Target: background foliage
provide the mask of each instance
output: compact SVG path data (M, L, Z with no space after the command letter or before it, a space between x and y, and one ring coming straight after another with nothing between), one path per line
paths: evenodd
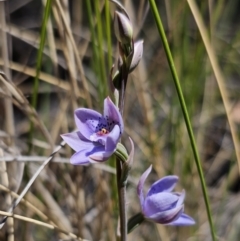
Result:
M6 211L14 196L9 196L3 186L7 186L14 192L21 191L42 162L50 155L54 147L61 143L60 134L69 132L75 129L73 113L77 107L91 107L101 112L103 100L109 93L107 82L112 64L116 63L117 52L116 39L113 33L113 16L115 5L107 1L52 0L42 59L36 58L42 37L41 31L46 1L16 0L0 2L1 49L0 64L12 88L0 81L0 149L1 187L1 211ZM235 126L235 135L239 136L240 110L239 93L240 89L239 54L240 43L239 26L239 4L237 0L223 1L197 1L197 7L206 28L215 57L220 66L224 95L220 91L203 41L196 23L198 16L193 14L187 1L156 1L162 18L194 130L208 188L214 223L219 240L239 240L239 175L236 154L239 150L234 149L227 119L231 119ZM146 0L121 1L126 8L134 25L134 40L144 39L144 54L139 66L129 77L124 115L125 123L125 134L122 141L128 146L128 135L132 138L135 144L135 160L127 193L129 216L140 210L135 188L140 174L152 163L155 170L148 180L149 184L168 173L180 176L178 190L185 189L187 194L184 210L198 222L194 227L178 228L145 223L129 235L129 240L211 240L199 179L178 98L167 61L151 11ZM33 222L26 222L17 218L10 219L0 232L2 240L69 240L69 232L90 240L114 240L117 223L116 193L114 179L113 160L101 165L94 165L89 167L71 166L68 162L73 151L66 145L40 174L25 198L29 203L21 202L14 213L57 226L68 234ZM229 113L224 109L223 100L228 101L230 105ZM37 66L40 66L39 79L35 78ZM22 94L20 99L14 95L13 90ZM12 235L6 236L13 225L14 231Z

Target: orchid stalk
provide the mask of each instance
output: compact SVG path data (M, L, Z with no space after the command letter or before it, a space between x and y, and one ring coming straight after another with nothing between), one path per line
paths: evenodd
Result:
M120 113L123 115L125 93L130 66L127 61L128 58L132 59L132 46L133 38L132 40L133 32L131 23L129 17L123 14L116 11L114 18L114 26L115 34L118 40L119 50L121 57L119 61L118 72L120 77L117 82L119 83L113 82L114 86L119 89L119 101L118 99ZM116 169L116 173L118 190L119 204L120 226L120 233L117 234L118 239L122 241L127 241L127 223L126 200L126 181L123 181L122 176L124 175L123 170L123 166L119 158L117 158ZM127 176L126 179L127 181Z
M123 117L125 93L129 74L136 68L142 57L143 51L143 41L141 40L134 42L132 24L126 10L117 1L113 0L123 12L115 12L114 21L114 29L118 44L120 56L118 58L118 65L110 70L109 84L111 92L115 98L114 103L108 96L104 101L104 107L103 114L91 109L81 108L75 110L75 122L77 127L77 131L61 135L64 140L75 152L69 161L74 165L86 165L105 162L114 154L116 157L116 174L118 194L119 217L120 223L117 233L117 240L122 241L127 241L127 234L146 220L165 225L169 225L186 226L195 224L195 222L191 217L184 213L184 207L185 191L179 192L172 192L179 178L174 175L164 177L151 185L146 195L144 193L144 185L146 180L152 169L152 165L141 175L137 188L137 192L141 207L141 212L133 216L127 221L126 189L129 173L131 170L134 157L134 144L130 136L131 150L129 153L125 147L121 142L121 137L124 131Z

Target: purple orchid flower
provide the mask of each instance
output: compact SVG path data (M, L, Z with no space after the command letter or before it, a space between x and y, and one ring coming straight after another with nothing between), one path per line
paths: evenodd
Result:
M85 108L80 108L75 111L75 121L78 131L61 135L64 140L70 147L77 152L71 157L70 162L75 165L85 165L91 163L101 162L105 161L115 152L117 144L123 131L124 126L123 122L122 117L118 109L114 104L108 96L104 101L104 111L103 115L93 110Z
M192 218L187 215L183 213L184 209L184 203L185 193L184 189L181 193L171 192L175 186L178 180L178 176L167 176L157 181L153 184L151 186L145 198L143 188L145 181L152 169L151 165L142 175L140 179L138 184L137 191L140 201L142 213L146 219L162 224L167 225L186 226L195 224L195 222Z

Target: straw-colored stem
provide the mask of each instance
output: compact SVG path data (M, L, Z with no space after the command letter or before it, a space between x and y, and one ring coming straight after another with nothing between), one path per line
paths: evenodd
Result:
M10 99L6 98L4 101L5 113L5 126L6 130L10 137L7 141L9 146L13 146L14 145L14 141L13 137L15 134L14 116L13 109L13 105ZM7 65L9 65L8 42L7 36L6 32L3 30L1 32L1 45L2 55L4 62L4 71L8 79L12 82L11 79L11 73ZM7 170L7 165L5 161L4 161L0 163L1 179L1 183L7 187L9 187L9 178ZM7 228L8 235L7 237L8 241L14 241L14 220L15 219L11 218L7 221L8 230ZM0 23L3 29L5 29L6 27L5 12L5 2L1 2L0 5ZM5 200L4 200L8 206L10 206L12 201L10 194L6 194ZM4 155L3 151L0 146L0 157L4 157ZM5 90L7 94L10 94L7 88L5 86L4 90Z
M61 229L54 225L44 222L34 219L26 217L8 212L0 211L0 215L3 215L9 217L13 217L13 218L27 222L33 223L33 224L45 227L49 229L55 230L66 234L70 237L76 240L83 241L89 241L85 239L83 239L70 232L64 231L66 230Z
M193 15L198 27L205 47L216 79L222 99L229 125L229 126L232 136L234 146L237 159L238 167L238 172L237 174L236 169L233 168L233 173L236 173L235 176L240 174L240 151L239 146L240 144L238 140L237 133L234 122L233 121L230 113L231 107L228 96L229 96L228 92L224 85L224 81L223 74L221 71L219 66L208 36L207 31L204 24L198 8L194 0L188 0L188 3Z
M14 210L29 190L32 185L40 173L49 162L53 159L55 155L65 144L65 143L63 140L61 143L53 152L49 157L50 158L46 159L34 174L29 181L18 197L14 202L11 207L10 207L8 212L13 213ZM3 227L7 219L8 215L7 215L1 219L0 224L0 229Z
M67 22L67 20L64 14L64 11L59 1L60 0L57 0L54 2L56 7L55 12L59 14L60 17L61 15L63 25L65 30L73 49L74 55L76 59L76 63L79 71L80 73L80 77L82 81L84 88L84 92L87 103L90 108L92 105L89 88L86 77L85 76L83 67L82 62L80 58L78 50L70 28ZM56 14L55 14L56 16L58 15Z

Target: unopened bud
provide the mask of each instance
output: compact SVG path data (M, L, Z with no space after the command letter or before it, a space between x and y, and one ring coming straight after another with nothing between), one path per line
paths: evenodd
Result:
M120 42L123 44L131 44L133 36L133 30L132 25L129 19L123 14L119 12L115 11L114 22L114 26L115 34L119 42Z
M131 72L136 68L140 61L142 57L143 51L143 40L141 40L135 43L134 44L134 51L131 63L129 70L129 74Z

